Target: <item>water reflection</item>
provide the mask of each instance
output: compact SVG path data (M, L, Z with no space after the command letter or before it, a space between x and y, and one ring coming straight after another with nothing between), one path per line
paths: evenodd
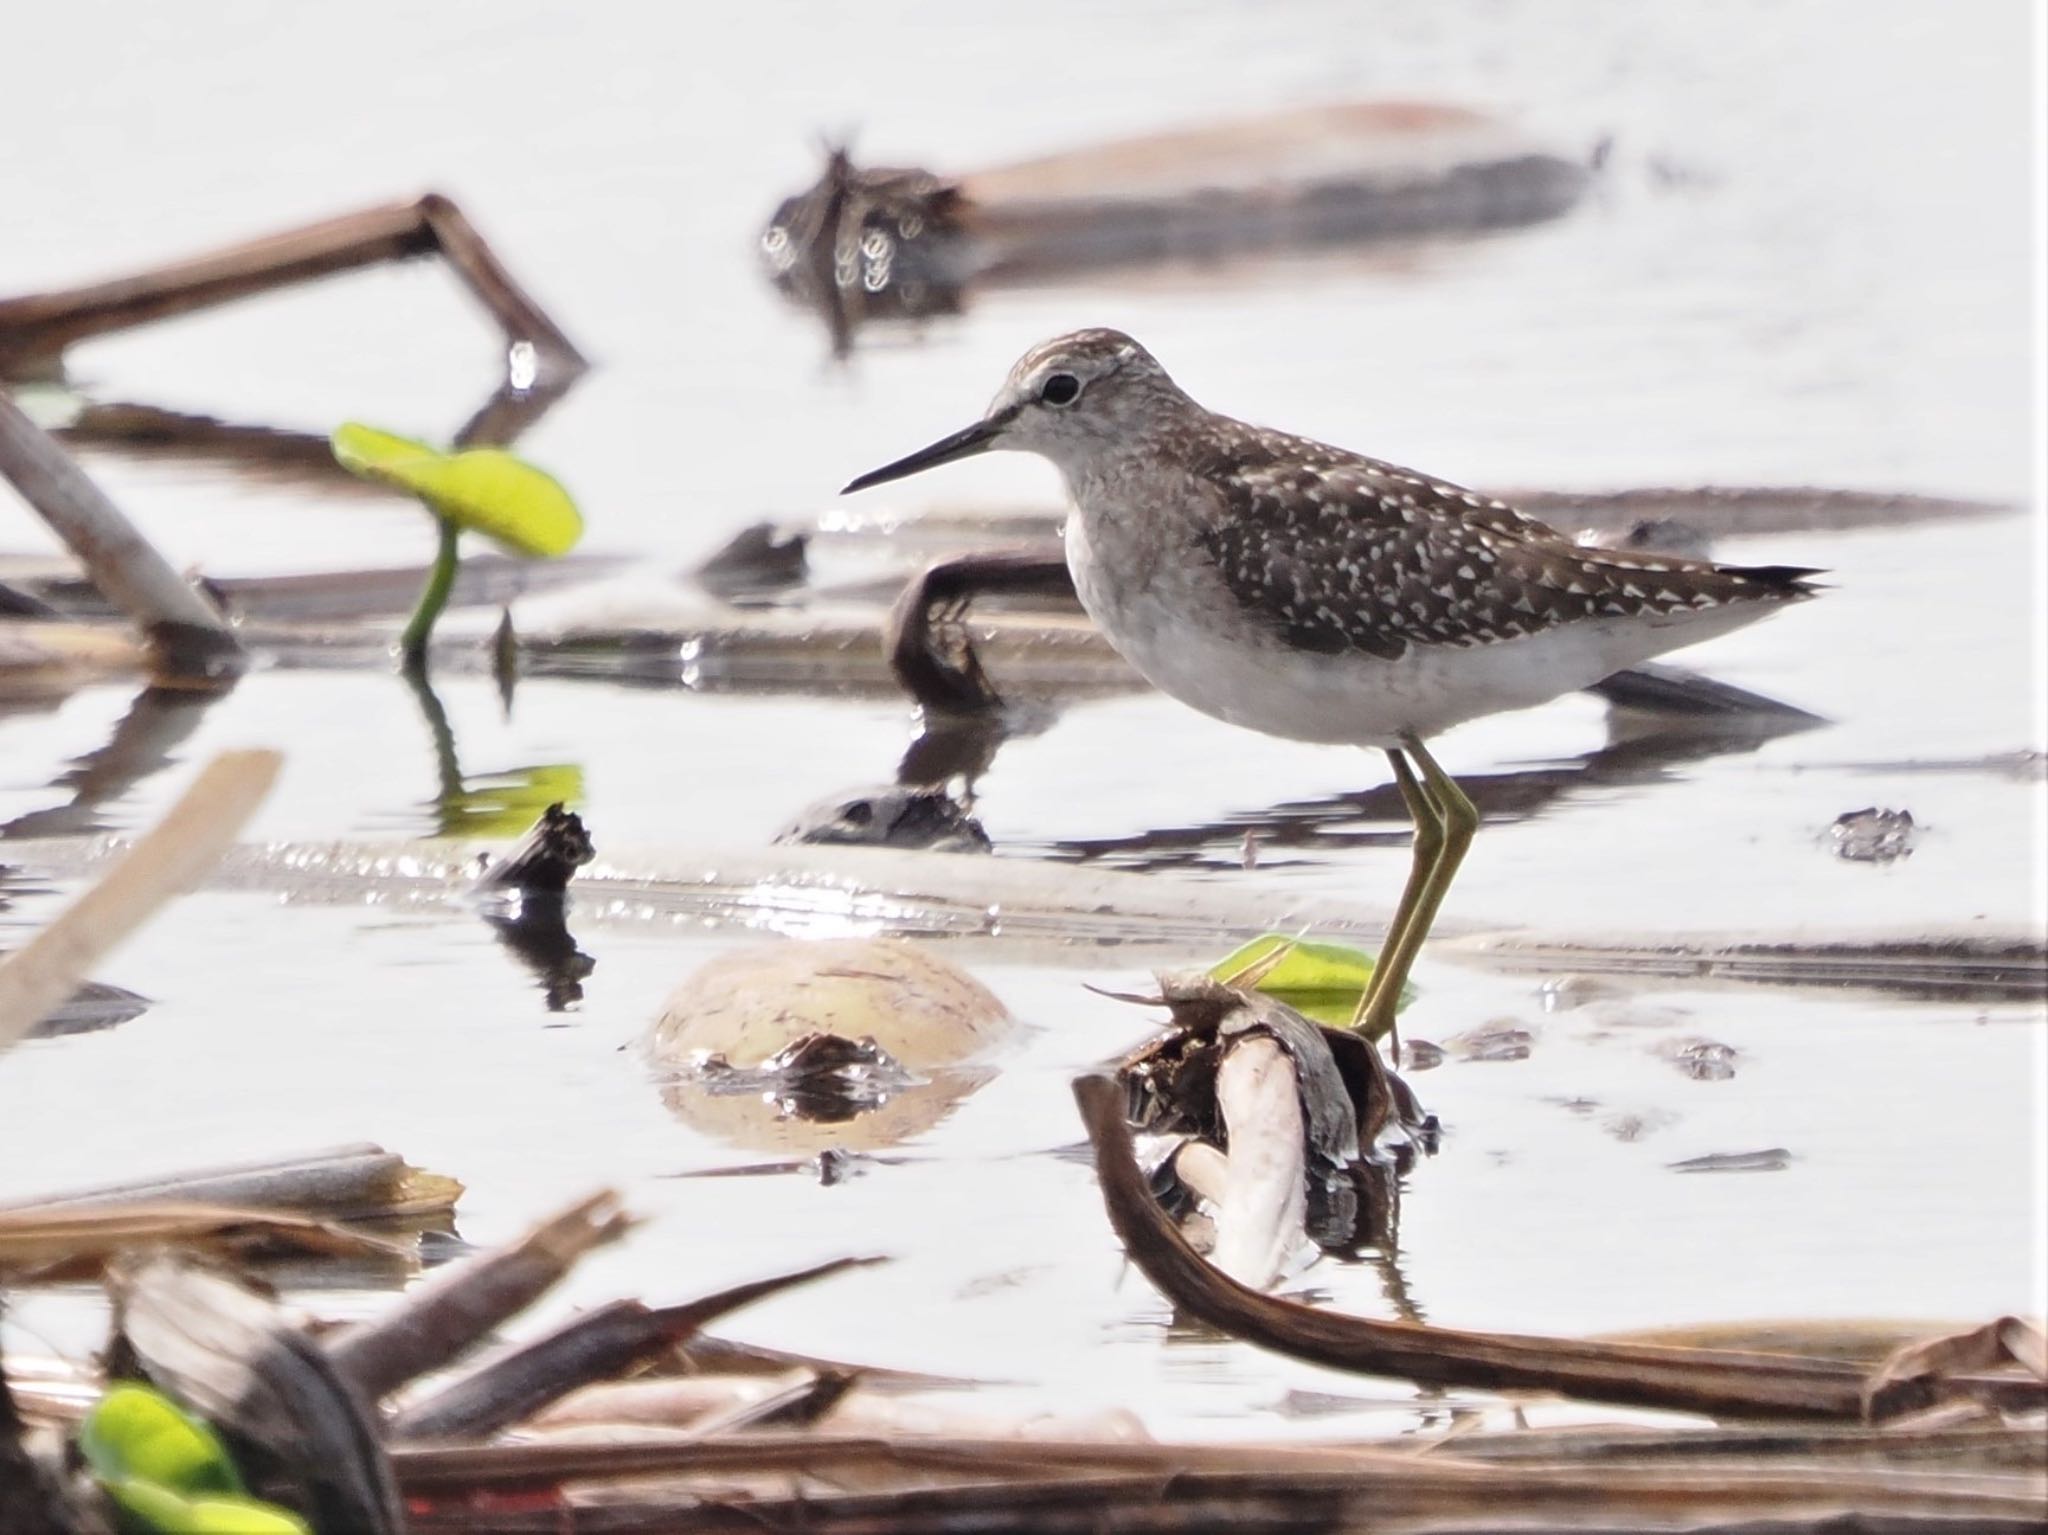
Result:
M424 668L405 668L400 672L427 724L439 788L433 802L437 836L460 840L491 840L545 834L548 828L575 818L562 816L563 807L584 801L583 771L579 763L545 763L472 777L462 773L453 726ZM596 960L580 949L568 926L567 878L575 863L587 861L589 847L578 822L573 830L583 849L551 888L480 888L476 909L507 949L537 979L549 1013L565 1012L583 1001L583 983L595 969ZM506 709L510 714L512 696L509 677L500 677Z
M114 828L101 814L103 807L119 803L141 784L179 760L179 751L200 725L209 709L232 690L232 684L220 688L186 689L146 686L137 694L103 746L76 758L51 783L51 787L72 791L63 803L17 816L0 824L0 838L17 838L96 835Z
M578 1007L584 999L583 983L596 969L596 959L580 949L567 923L568 910L566 894L491 896L479 901L478 912L507 950L529 971L541 989L548 1013L562 1013Z
M1039 845L1045 855L1133 869L1225 870L1255 862L1265 868L1317 861L1270 856L1274 850L1316 854L1348 848L1406 845L1410 837L1408 813L1394 782L1363 791L1282 802L1204 823L1147 829L1116 837L1053 839ZM1793 710L1731 717L1660 716L1610 708L1608 743L1571 759L1460 777L1459 783L1489 824L1533 819L1564 798L1590 789L1637 788L1679 782L1683 766L1720 757L1746 754L1783 735L1821 726L1819 719Z

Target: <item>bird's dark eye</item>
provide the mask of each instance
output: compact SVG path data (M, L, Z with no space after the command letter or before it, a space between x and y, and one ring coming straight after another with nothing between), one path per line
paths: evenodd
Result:
M1047 378L1041 387L1040 397L1043 403L1054 406L1064 406L1072 403L1082 390L1080 380L1071 373L1054 373Z

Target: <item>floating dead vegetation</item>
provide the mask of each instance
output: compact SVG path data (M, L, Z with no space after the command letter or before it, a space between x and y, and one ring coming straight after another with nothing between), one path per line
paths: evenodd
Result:
M378 1316L317 1327L227 1266L282 1253L330 1272L394 1253L387 1219L425 1217L457 1190L374 1147L92 1190L0 1214L0 1262L17 1284L98 1274L114 1301L114 1338L101 1366L0 1365L0 1527L26 1535L98 1535L115 1503L185 1520L217 1507L319 1535L530 1531L1212 1529L1327 1527L1432 1530L1738 1523L1817 1533L1868 1514L1892 1529L2025 1529L2048 1513L2047 1382L2038 1329L2018 1319L1894 1338L1878 1362L1778 1336L1763 1348L1666 1341L1549 1339L1366 1320L1274 1298L1203 1261L1134 1157L1127 1114L1186 1136L1175 1170L1208 1156L1219 1259L1263 1284L1279 1274L1295 1234L1391 1247L1393 1174L1428 1122L1368 1039L1313 1024L1279 1000L1198 975L1161 983L1176 1028L1132 1056L1122 1081L1097 1074L1075 1083L1108 1215L1136 1266L1183 1316L1254 1344L1345 1371L1505 1397L1436 1438L1313 1443L1157 1444L1129 1412L1006 1416L961 1391L856 1365L717 1346L701 1329L730 1310L861 1262L842 1257L675 1305L618 1299L468 1365L471 1356L585 1256L631 1226L612 1195L580 1202L504 1248L443 1269ZM698 1066L804 1076L802 1091L747 1084L778 1126L801 1120L796 1099L828 1078L843 1114L819 1116L834 1144L915 1089L878 1080L876 1062L933 1081L999 1043L1008 1015L973 980L911 944L773 944L687 982L654 1032L653 1048ZM108 1448L107 1387L126 1381L126 1396L220 1440L235 1489L150 1479ZM221 806L232 769L179 807L175 855L146 840L97 888L164 893L206 866L236 822ZM1716 1426L1603 1428L1531 1437L1485 1426L1532 1393L1716 1420ZM23 964L64 918L0 970L0 1018L33 1017L96 951L89 945ZM579 824L555 813L509 867L536 871L534 898L557 898L590 849ZM437 878L475 895L476 865L464 858ZM113 901L110 932L149 909L129 895ZM90 1475L77 1470L79 1435L95 1436Z
M453 1212L463 1186L453 1178L418 1167L374 1144L364 1143L301 1155L269 1158L47 1195L0 1206L0 1281L18 1285L94 1278L120 1253L158 1245L237 1261L346 1260L329 1274L380 1283L401 1280L419 1266L421 1233L453 1231Z
M1122 1086L1106 1074L1078 1078L1073 1089L1094 1150L1105 1207L1133 1262L1180 1311L1237 1338L1322 1366L1438 1386L1555 1393L1587 1401L1729 1418L1797 1417L1862 1422L1896 1418L1961 1397L1996 1413L2038 1414L2048 1409L2048 1377L2032 1369L2026 1324L2016 1324L2015 1367L1877 1374L1834 1357L1758 1353L1483 1333L1342 1315L1263 1294L1203 1262L1160 1206L1133 1151ZM1960 1349L1937 1357L1976 1360L1986 1351Z
M218 686L238 675L246 661L242 646L213 601L172 569L79 465L17 405L9 393L0 388L0 472L63 541L100 591L132 619L141 634L150 669L159 677L190 686ZM27 671L47 672L50 662L31 658Z
M1437 1125L1364 1034L1314 1021L1276 996L1224 983L1207 973L1160 975L1158 998L1129 998L1168 1007L1170 1026L1126 1056L1116 1071L1128 1119L1137 1129L1178 1138L1150 1177L1166 1208L1180 1217L1189 1241L1209 1252L1220 1271L1253 1288L1264 1288L1296 1269L1304 1246L1351 1255L1368 1246L1391 1253L1398 1219L1399 1178L1436 1145ZM1337 1011L1347 1012L1356 1000L1356 988Z
M1341 1368L1414 1381L1679 1410L1688 1420L1509 1429L1519 1405L1472 1409L1434 1436L1220 1444L1160 1442L1123 1409L1016 1416L977 1402L970 1384L723 1345L703 1328L748 1302L841 1273L860 1260L835 1259L671 1306L616 1301L470 1363L476 1352L587 1254L625 1235L633 1224L610 1194L579 1202L501 1249L451 1265L379 1314L338 1327L312 1326L224 1268L171 1254L138 1253L109 1272L116 1333L101 1369L13 1359L0 1372L0 1510L18 1535L81 1535L103 1528L110 1488L72 1471L66 1447L109 1382L134 1381L211 1426L247 1491L323 1535L739 1531L1227 1531L1312 1528L1411 1531L1766 1527L1798 1535L1879 1524L1888 1531L2036 1529L2048 1508L2048 1450L2037 1417L2048 1398L2039 1329L2013 1318L1876 1351L1866 1336L1853 1354L1796 1351L1806 1336L1782 1331L1763 1354L1689 1343L1528 1338L1341 1317L1261 1295L1231 1281L1187 1249L1131 1158L1120 1088L1101 1075L1077 1082L1109 1213L1139 1268L1176 1302L1236 1335Z
M147 1011L150 1000L123 987L101 982L85 982L73 994L33 1026L28 1038L48 1038L107 1029L129 1021Z

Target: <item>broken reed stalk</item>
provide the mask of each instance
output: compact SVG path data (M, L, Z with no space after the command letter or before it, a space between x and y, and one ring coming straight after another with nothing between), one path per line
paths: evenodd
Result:
M89 889L19 949L0 959L0 1055L10 1048L68 995L99 961L174 896L193 885L214 867L268 793L283 760L277 751L257 750L222 753L214 758L159 822Z
M614 1192L601 1191L539 1224L510 1244L443 1271L408 1294L403 1301L380 1316L351 1324L331 1335L325 1346L338 1371L373 1401L408 1381L449 1363L550 1289L587 1253L618 1238L632 1225Z
M141 628L165 679L194 683L216 682L239 673L244 663L241 646L217 608L170 566L65 450L22 412L4 390L0 390L0 470L78 559L99 591Z
M393 1440L479 1438L523 1419L573 1390L615 1376L677 1345L714 1319L771 1294L877 1260L849 1258L829 1261L806 1269L743 1284L691 1302L653 1309L637 1301L616 1301L579 1316L558 1329L475 1370L441 1392L400 1411L388 1429Z
M524 290L451 198L430 192L412 201L382 205L241 243L128 276L69 289L0 301L0 377L48 368L72 343L349 270L439 252L500 327L509 343L531 344L542 364L537 381L559 381L587 371L587 361L552 320Z
M418 1256L413 1242L348 1228L334 1221L286 1210L162 1199L125 1206L0 1213L0 1277L48 1283L92 1277L123 1254L145 1247L165 1246L247 1259L282 1254L411 1266Z
M1540 1391L1620 1405L1730 1417L1787 1417L1874 1421L1927 1406L1947 1388L1957 1394L1979 1396L2006 1410L2035 1411L2048 1404L2048 1382L1984 1375L1899 1381L1872 1393L1869 1371L1856 1364L1825 1358L1484 1333L1348 1316L1281 1300L1234 1282L1196 1254L1158 1204L1134 1155L1122 1088L1107 1074L1077 1077L1072 1088L1093 1148L1109 1219L1135 1265L1178 1308L1236 1337L1326 1367L1429 1384L1500 1391Z
M412 1166L401 1156L373 1143L356 1143L309 1153L241 1162L87 1187L22 1200L0 1201L0 1222L12 1215L38 1217L171 1202L298 1212L343 1221L389 1221L446 1215L463 1190L459 1181Z

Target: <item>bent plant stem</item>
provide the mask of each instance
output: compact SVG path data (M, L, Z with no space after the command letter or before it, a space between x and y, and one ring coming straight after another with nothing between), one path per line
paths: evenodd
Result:
M436 513L439 536L437 555L418 603L401 637L400 644L401 655L408 672L424 672L428 640L450 596L456 575L460 529L454 521Z

